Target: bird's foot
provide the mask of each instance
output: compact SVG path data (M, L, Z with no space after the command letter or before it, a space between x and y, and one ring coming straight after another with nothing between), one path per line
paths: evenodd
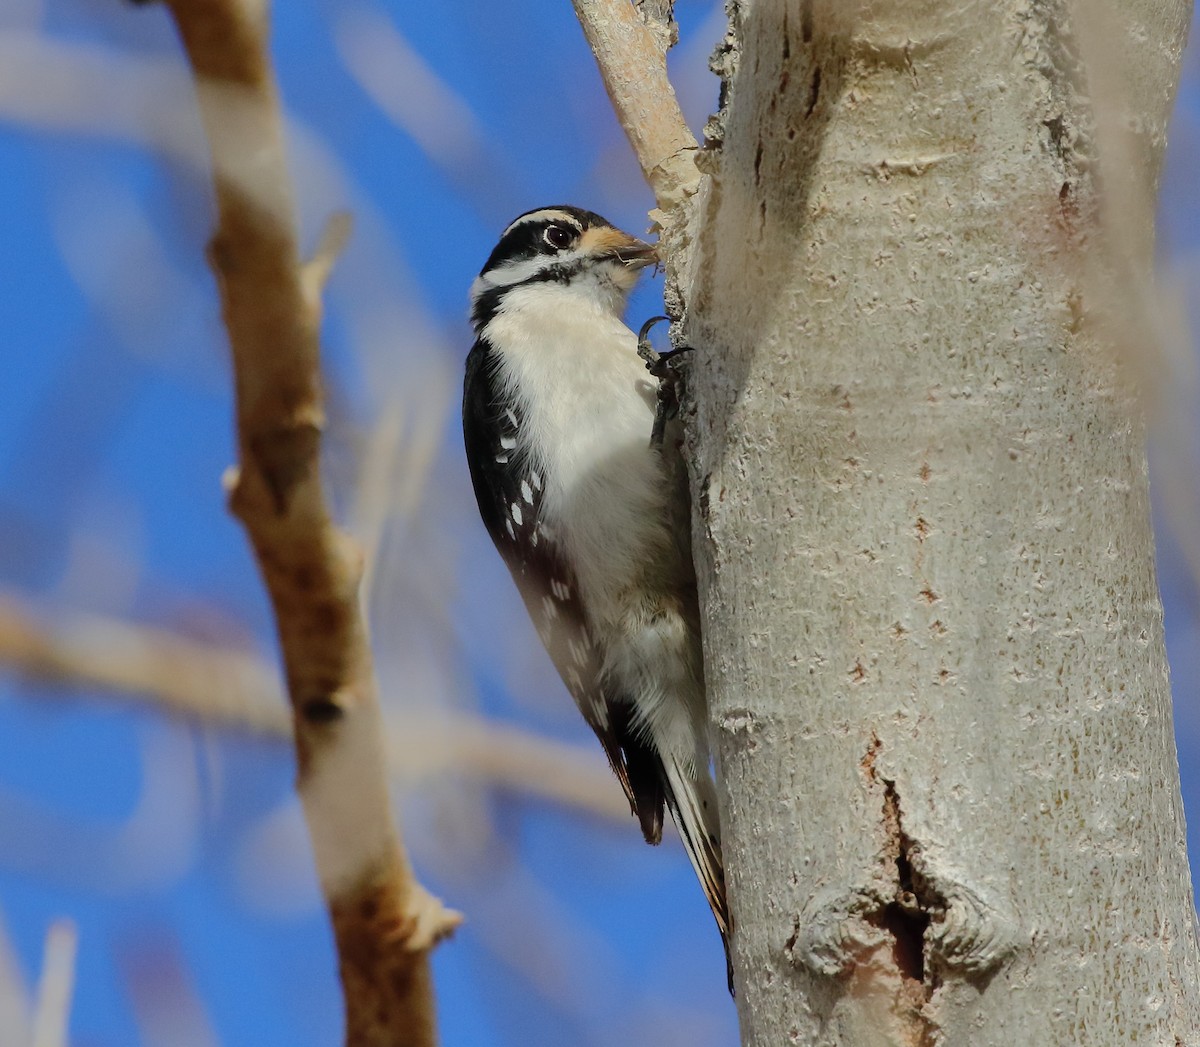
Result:
M649 339L650 331L658 324L670 319L665 316L656 316L647 320L639 330L637 348L639 357L646 363L647 369L654 377L663 380L674 377L674 373L671 369L671 362L681 354L693 351L691 347L684 347L660 352L654 348Z
M691 352L691 346L660 352L654 348L649 339L650 331L659 323L670 319L665 316L655 316L646 321L639 330L637 349L639 357L645 362L648 371L658 382L656 410L650 443L652 447L662 447L666 423L678 415L680 394L680 374L674 369L674 362L681 354Z

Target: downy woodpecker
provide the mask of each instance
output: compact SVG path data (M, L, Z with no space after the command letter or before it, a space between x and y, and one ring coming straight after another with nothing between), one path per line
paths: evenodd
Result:
M729 923L706 719L699 622L686 497L651 436L658 387L637 354L637 338L620 318L641 269L656 261L655 248L613 227L598 214L568 206L551 206L524 213L507 227L471 288L471 319L477 339L466 361L463 416L466 451L480 513L568 690L602 746L649 844L661 840L664 804L669 809L718 923L728 953Z

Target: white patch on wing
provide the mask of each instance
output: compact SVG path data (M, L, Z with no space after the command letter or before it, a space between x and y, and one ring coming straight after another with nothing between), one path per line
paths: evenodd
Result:
M521 487L522 495L526 503L533 505L533 493L529 483L525 480L521 480Z
M519 527L523 521L520 505L514 502L510 504L510 512L513 520Z
M585 646L577 642L574 638L568 639L568 649L574 662L580 666L585 665L587 660L587 650Z

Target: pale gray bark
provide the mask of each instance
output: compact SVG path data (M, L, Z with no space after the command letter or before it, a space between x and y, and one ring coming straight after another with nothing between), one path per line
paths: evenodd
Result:
M1149 278L1153 192L1190 9L1183 0L997 0L852 3L848 0L731 0L732 38L717 58L728 77L727 105L703 159L693 257L678 258L688 345L697 558L706 617L706 672L717 743L741 1020L745 1045L1174 1045L1200 1043L1197 949L1149 515L1142 427L1125 355Z

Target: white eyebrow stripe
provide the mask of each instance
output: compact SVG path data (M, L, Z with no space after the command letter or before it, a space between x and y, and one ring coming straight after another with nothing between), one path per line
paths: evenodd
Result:
M554 208L546 208L523 215L512 222L502 233L501 239L519 226L532 222L555 221L568 223L581 233L584 229L578 220L564 211Z

